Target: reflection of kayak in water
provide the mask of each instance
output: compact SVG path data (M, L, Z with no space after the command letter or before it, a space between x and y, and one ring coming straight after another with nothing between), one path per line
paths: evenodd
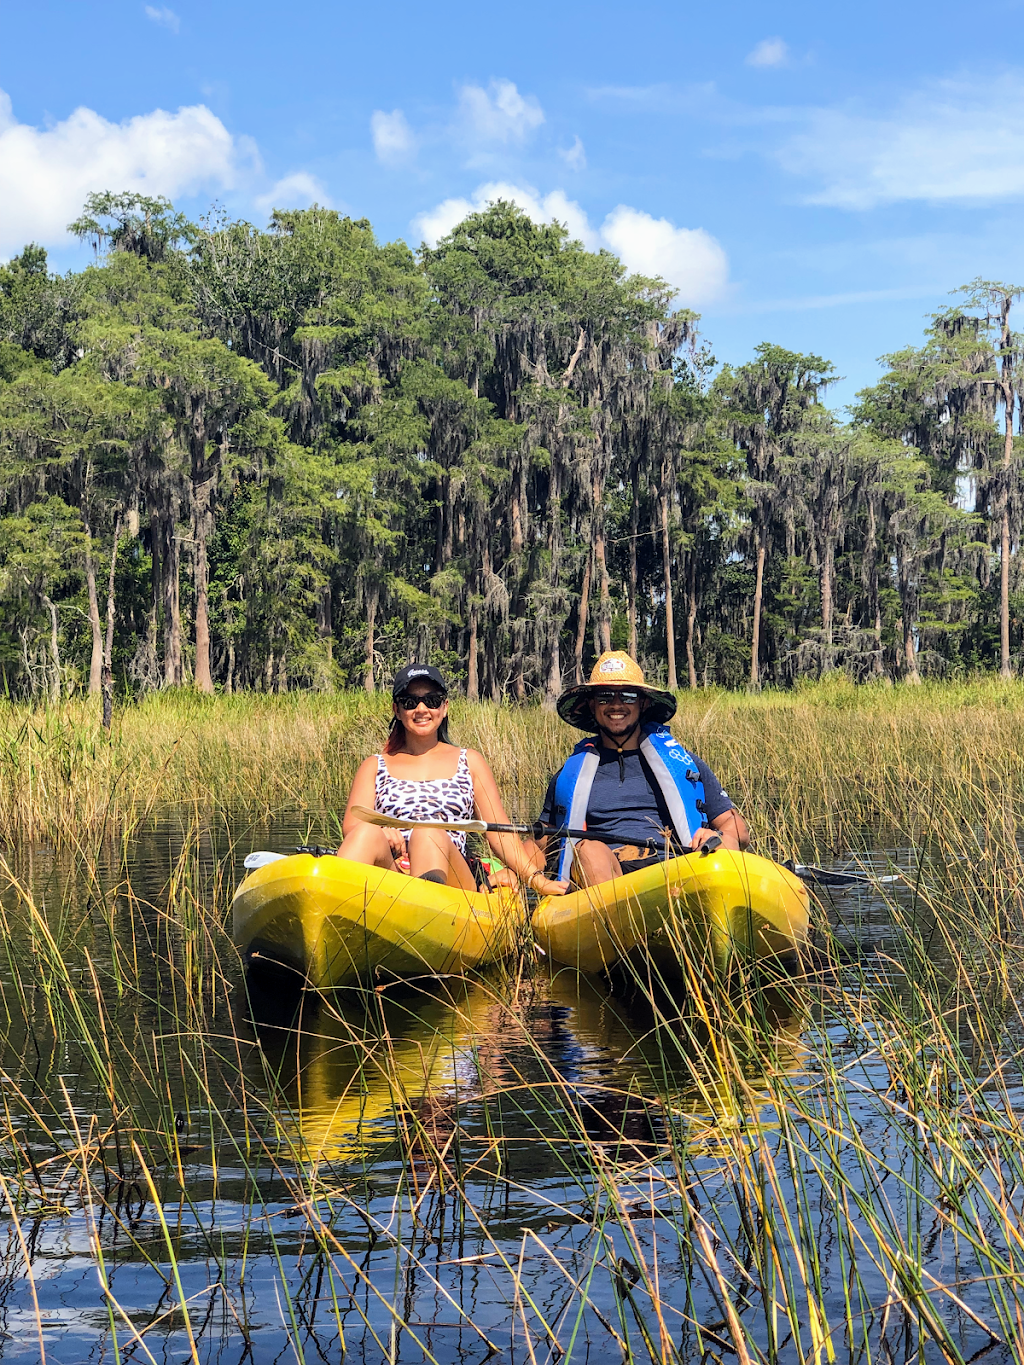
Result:
M301 854L272 861L250 873L237 889L233 903L233 940L252 965L264 960L296 972L299 986L305 982L322 989L432 973L462 972L502 957L511 951L519 902L510 892L489 894L473 893L331 856Z
M663 1020L654 1027L650 1010L629 1005L576 974L563 973L539 987L521 1006L512 1006L486 984L472 983L435 996L402 987L374 999L370 1008L321 1009L298 1037L290 1032L281 1052L282 1083L291 1100L290 1114L279 1121L281 1137L299 1159L313 1162L368 1160L397 1138L406 1151L444 1152L452 1139L527 1138L530 1150L545 1150L559 1132L571 1143L597 1142L643 1155L663 1146L668 1124L685 1123L690 1140L715 1142L766 1100L768 1077L793 1070L801 1061L802 1010L791 1000L765 1005L754 1025L738 1011L715 1028Z
M481 1087L476 1044L493 1032L500 1009L490 991L476 984L452 983L453 990L441 996L403 990L401 999L378 998L369 1013L357 1007L335 1011L322 1008L314 1021L307 1021L301 1035L288 1034L281 1060L293 1059L297 1069L291 1081L280 1078L294 1095L291 1117L280 1121L281 1136L295 1147L298 1158L311 1161L359 1159L394 1138L400 1126L408 1136L422 1122L433 1130L440 1124L454 1125L459 1094L479 1094Z
M540 903L532 919L535 938L552 963L569 965L585 972L600 972L631 956L646 959L657 977L668 981L688 979L688 964L724 976L733 960L753 961L793 955L806 939L808 928L808 894L802 882L785 868L755 855L720 849L709 855L691 854L561 897L549 897Z
M740 1124L753 1128L758 1108L770 1103L773 1079L798 1070L807 1054L802 1038L806 1004L795 989L746 991L733 1000L723 992L716 993L714 1014L699 1008L686 1019L655 1014L644 1002L629 1004L593 980L563 971L549 981L551 1009L560 1017L552 1037L565 1041L547 1051L573 1101L580 1127L594 1141L643 1147L665 1143L668 1123L684 1122L689 1146L716 1147L725 1133Z

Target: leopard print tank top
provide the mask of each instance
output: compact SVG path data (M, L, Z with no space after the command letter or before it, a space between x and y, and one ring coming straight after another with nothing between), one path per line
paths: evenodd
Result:
M377 755L377 771L375 785L375 810L398 818L417 819L465 820L474 818L474 790L466 749L461 749L455 774L451 778L416 781L396 778L389 773L383 755ZM464 856L466 851L466 834L452 831L449 836ZM401 831L406 840L411 835L411 829Z

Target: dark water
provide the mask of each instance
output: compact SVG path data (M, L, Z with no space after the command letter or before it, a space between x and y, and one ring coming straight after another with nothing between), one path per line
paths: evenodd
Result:
M283 998L275 987L250 1004L227 938L229 892L244 852L321 836L296 815L259 829L239 819L200 829L170 811L156 824L104 852L96 873L44 849L25 850L18 870L73 971L63 980L21 899L9 892L4 1083L8 1138L0 1156L7 1210L0 1233L0 1359L17 1362L205 1361L482 1361L494 1353L513 1361L725 1358L736 1350L730 1311L764 1359L948 1357L1016 1358L978 1324L992 1317L990 1288L967 1275L957 1294L967 1311L936 1295L945 1344L896 1302L886 1240L911 1247L936 1284L956 1278L961 1253L933 1207L937 1183L892 1096L892 1068L857 1012L833 1008L839 978L759 991L716 1019L689 1003L652 1001L565 972L553 979L540 967L472 981L436 980L328 1000ZM851 990L884 983L902 934L887 900L861 891L833 896L826 908L848 953ZM74 1012L68 1001L95 981L105 1008ZM978 1220L1001 1246L999 1222L981 1211ZM850 1183L846 1197L836 1195L836 1171Z

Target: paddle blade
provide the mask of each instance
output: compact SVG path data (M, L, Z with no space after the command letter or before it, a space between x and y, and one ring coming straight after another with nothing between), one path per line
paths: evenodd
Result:
M349 811L363 821L382 827L404 829L422 827L464 832L487 833L488 827L485 822L478 820L449 821L441 820L415 820L390 816L355 803Z
M277 852L261 851L255 851L245 856L243 865L248 870L253 870L288 856Z

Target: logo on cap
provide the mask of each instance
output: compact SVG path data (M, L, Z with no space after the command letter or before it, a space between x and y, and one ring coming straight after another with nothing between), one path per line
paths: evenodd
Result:
M429 675L429 669L425 668L414 669L409 669L408 676L410 679L416 677Z
M623 673L625 670L625 661L618 658L610 658L601 663L598 671L602 674Z

